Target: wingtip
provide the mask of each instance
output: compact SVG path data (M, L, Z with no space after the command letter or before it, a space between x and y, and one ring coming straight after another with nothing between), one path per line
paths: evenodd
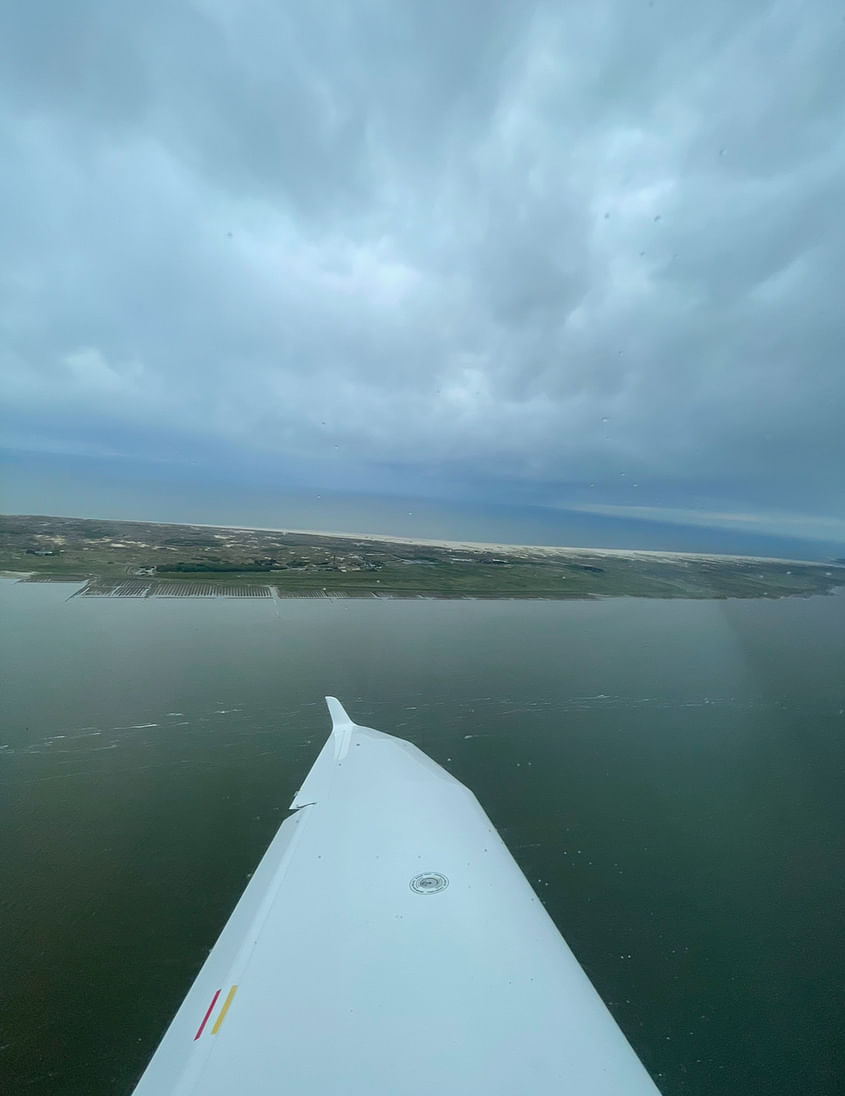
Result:
M325 698L332 721L332 730L335 731L342 727L355 725L338 699L328 696Z

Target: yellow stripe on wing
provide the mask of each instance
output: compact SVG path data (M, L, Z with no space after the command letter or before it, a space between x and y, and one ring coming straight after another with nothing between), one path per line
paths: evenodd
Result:
M216 1035L222 1024L233 999L238 985L232 985L227 995L221 1010L211 1030L211 1035Z

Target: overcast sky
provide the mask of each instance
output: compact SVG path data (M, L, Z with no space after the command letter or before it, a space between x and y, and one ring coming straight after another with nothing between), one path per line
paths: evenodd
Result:
M0 358L6 446L39 452L137 457L206 469L210 483L224 466L260 469L284 484L490 499L702 522L743 521L798 531L845 531L845 11L835 2L615 0L537 4L507 0L338 0L334 2L31 0L3 6L0 24Z

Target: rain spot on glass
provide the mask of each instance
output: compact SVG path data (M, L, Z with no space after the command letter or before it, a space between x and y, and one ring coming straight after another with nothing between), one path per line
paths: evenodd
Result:
M606 424L609 420L607 416L603 416L600 421L604 424Z
M662 220L662 215L658 214L653 219L655 224Z

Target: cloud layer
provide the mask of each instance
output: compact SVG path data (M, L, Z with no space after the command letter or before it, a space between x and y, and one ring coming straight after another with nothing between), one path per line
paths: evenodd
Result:
M310 6L224 0L136 5L36 1L6 7L0 27L0 351L7 445L58 452L115 453L215 464L259 461L290 482L456 493L546 504L845 514L845 382L842 293L845 259L845 21L834 3L627 3L617 0L570 4L329 2Z

